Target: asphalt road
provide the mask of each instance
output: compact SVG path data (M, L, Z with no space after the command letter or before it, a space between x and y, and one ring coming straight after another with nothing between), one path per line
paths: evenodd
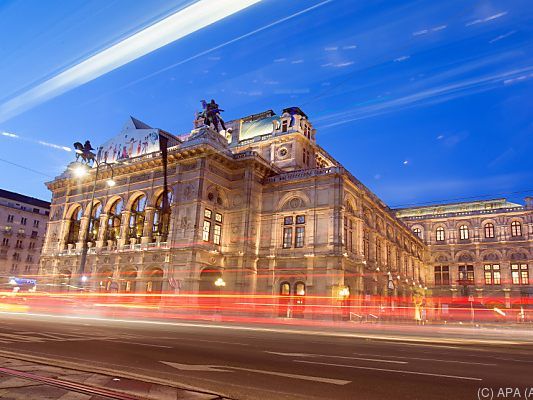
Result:
M237 325L206 322L131 322L96 319L69 319L58 317L0 313L0 355L32 356L35 360L58 365L65 363L85 369L113 371L117 376L127 374L201 388L237 399L476 399L488 392L482 388L492 388L494 396L499 388L519 388L523 399L528 387L533 389L533 333L508 330L487 330L471 328L395 327L344 325L336 327L313 327L262 325Z

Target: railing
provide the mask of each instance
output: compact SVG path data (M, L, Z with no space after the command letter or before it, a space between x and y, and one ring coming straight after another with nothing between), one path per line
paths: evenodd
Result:
M303 179L311 177L327 175L331 174L340 173L344 170L342 167L328 167L326 168L316 168L312 169L295 171L291 172L284 173L271 177L265 179L265 183L271 183L288 181L292 180Z
M511 207L492 209L482 210L460 211L456 212L440 213L428 213L421 215L408 216L403 216L399 215L398 218L405 220L424 220L436 217L442 218L451 217L461 216L476 215L489 214L504 213L519 212L527 210L523 205L519 207Z

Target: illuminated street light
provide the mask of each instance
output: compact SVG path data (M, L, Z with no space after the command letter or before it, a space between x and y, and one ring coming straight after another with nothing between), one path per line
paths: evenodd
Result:
M215 286L216 286L220 288L220 287L224 287L226 286L226 282L220 277L214 282Z
M114 187L116 185L116 181L111 178L106 181L108 182L106 182L109 187Z
M348 287L344 287L339 290L339 297L344 298L348 297L350 295L350 291Z
M84 164L78 163L79 164L72 168L73 175L74 174L77 178L81 178L87 175L88 171L88 168Z
M87 282L88 279L87 276L83 275L81 278L81 282L83 283Z

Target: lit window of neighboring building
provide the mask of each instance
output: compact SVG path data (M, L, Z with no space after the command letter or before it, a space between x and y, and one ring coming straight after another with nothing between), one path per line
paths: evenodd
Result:
M436 229L436 240L439 241L444 241L445 239L445 231L443 227L440 227Z
M460 237L461 240L465 240L469 239L469 230L467 225L461 225L459 229Z
M420 238L422 238L422 232L420 228L413 228L413 230L412 230L414 234Z
M449 267L447 266L435 266L434 270L435 284L436 285L449 285Z
M511 264L511 269L512 283L516 285L528 285L529 283L529 276L528 265L526 264Z
M511 235L514 237L518 236L522 236L522 227L521 223L517 221L513 221L511 224Z
M484 229L485 238L493 238L495 237L495 233L494 224L490 223L486 223L488 224L485 224Z
M485 284L488 285L499 285L501 284L501 280L500 265L498 264L485 264L484 267L484 274Z

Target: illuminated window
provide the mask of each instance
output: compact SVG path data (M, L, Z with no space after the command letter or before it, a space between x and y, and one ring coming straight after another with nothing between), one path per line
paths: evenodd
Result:
M202 237L203 241L204 241L208 242L210 237L211 222L206 220L204 220L203 224Z
M221 245L222 227L223 218L222 214L216 212L214 213L210 209L205 209L204 214L204 219L202 235L202 239L207 242L212 240L215 245ZM211 230L214 232L211 234Z
M80 228L81 224L82 212L82 208L78 206L74 211L70 219L69 234L68 232L67 243L70 244L75 244L79 239Z
M219 245L221 244L221 226L217 224L214 227L213 240L214 244Z
M166 236L169 230L170 216L171 210L170 206L172 203L172 192L168 191L167 194L167 201L164 205L164 196L162 192L156 201L152 229L153 234L156 235Z
M522 227L521 223L517 221L513 221L511 224L511 234L513 237L522 236Z
M119 238L120 234L122 216L123 206L123 202L121 199L117 199L112 205L108 213L107 226L105 236L106 240L116 241Z
M280 295L285 296L290 296L290 283L286 282L284 282L280 284Z
M293 216L288 216L283 218L283 237L282 248L292 248L293 246L296 248L300 248L304 247L305 241L305 215L298 215L294 218ZM294 234L294 243L293 240L293 232Z
M473 265L463 265L458 267L459 277L460 280L464 281L468 281L469 285L474 283L474 269Z
M90 242L96 241L97 240L100 227L100 218L102 211L102 206L99 202L98 204L93 206L92 214L89 224L90 222L89 232L89 236L87 240Z
M449 267L447 266L435 266L434 269L435 285L449 285L450 281L449 280Z
M488 285L499 285L501 284L501 280L500 265L498 264L485 264L484 267L484 276L485 284Z
M346 250L353 252L353 239L354 231L353 233L354 227L353 220L349 217L345 216L344 219L344 243Z
M422 238L422 232L420 228L416 227L417 228L413 228L413 230L412 230L414 234L420 238Z
M145 218L146 196L140 195L134 202L130 210L129 233L129 238L139 238L143 236L143 233Z
M296 230L295 247L298 248L300 248L304 246L305 228L306 227L298 226L297 225Z
M488 224L485 224L484 229L485 238L493 238L495 237L495 233L494 224L490 223L486 223Z
M529 276L528 265L526 264L511 264L511 269L512 283L516 285L528 285L529 283Z
M302 282L297 282L295 285L294 294L298 296L305 296L305 284Z
M292 246L292 231L293 231L292 227L288 227L290 228L284 228L283 231L283 248L291 248Z
M460 238L461 240L465 240L469 239L469 230L467 225L461 225L459 229Z
M445 239L445 231L443 227L440 227L436 229L436 240L439 241L444 241Z

